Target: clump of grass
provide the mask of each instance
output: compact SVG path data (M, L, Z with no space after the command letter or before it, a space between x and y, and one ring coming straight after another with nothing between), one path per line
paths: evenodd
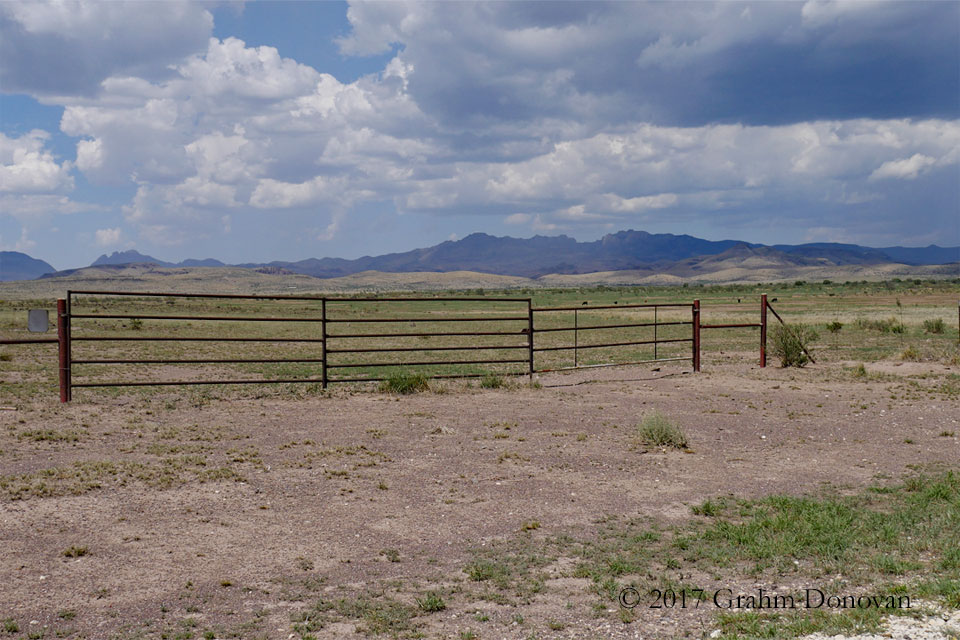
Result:
M925 320L923 323L923 328L926 333L937 334L943 334L945 327L944 322L941 318L937 318L932 320Z
M826 325L827 330L831 333L837 333L843 328L843 323L836 321L832 321Z
M429 613L442 611L446 609L446 604L441 595L434 591L429 591L421 598L416 598L417 604L422 611Z
M868 374L863 363L860 363L854 370L854 376L858 378L866 378Z
M401 394L410 394L429 390L429 380L424 374L409 374L400 372L392 375L380 383L380 391L385 392Z
M480 387L487 389L497 389L502 387L506 384L504 378L499 375L491 374L483 377L480 382Z
M910 361L921 361L921 356L920 352L911 345L902 351L900 355L901 360Z
M857 327L861 329L872 330L878 331L882 333L894 333L901 334L905 332L905 326L893 316L884 319L876 320L871 320L861 317L856 320Z
M63 556L70 558L75 558L84 556L89 553L87 546L80 546L72 545L63 551Z
M809 362L808 354L810 350L809 343L817 339L818 335L813 329L801 324L796 324L791 326L779 325L775 326L771 332L772 353L781 360L781 367L801 367Z
M658 411L654 410L646 415L638 427L638 433L640 440L644 443L652 446L667 447L672 447L684 450L688 445L687 439L680 428L672 423L668 418Z

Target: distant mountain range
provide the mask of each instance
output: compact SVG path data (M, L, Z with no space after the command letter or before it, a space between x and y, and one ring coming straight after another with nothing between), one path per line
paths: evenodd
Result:
M341 277L366 271L401 273L465 271L536 278L550 274L579 274L628 270L657 271L700 271L716 264L752 260L795 266L864 265L896 263L911 265L939 265L960 262L960 247L941 247L933 245L923 248L890 247L873 248L850 244L818 243L767 246L733 240L711 241L687 235L658 234L629 230L606 235L594 242L579 242L567 236L537 236L527 239L497 237L482 233L474 233L460 240L444 242L434 246L405 252L351 259L327 258L230 265L279 273L288 272L323 278ZM216 259L190 259L175 264L130 250L101 256L90 267L114 267L127 264L146 263L164 267L218 267L229 266ZM11 270L10 274L20 277L8 277L5 253L0 280L37 278L45 273L39 265L32 271ZM36 261L51 271L49 264Z
M56 269L46 262L32 257L23 253L11 251L0 251L0 281L25 280L33 280L50 273L56 272Z

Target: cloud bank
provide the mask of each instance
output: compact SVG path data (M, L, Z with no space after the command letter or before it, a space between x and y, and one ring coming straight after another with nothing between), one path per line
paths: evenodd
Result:
M0 4L0 75L5 89L64 106L59 133L74 140L75 159L58 159L44 146L52 131L0 138L0 191L23 198L69 194L76 171L97 188L131 188L135 194L119 209L128 232L113 223L99 225L94 242L104 245L134 234L151 244L180 244L240 231L237 220L264 217L308 221L318 242L334 240L361 208L380 202L396 215L426 214L440 220L476 215L522 231L571 231L588 235L628 227L712 233L750 228L783 229L782 241L795 240L802 229L843 232L871 220L867 242L958 242L958 214L960 6L955 3L849 3L815 1L804 3L362 3L349 6L350 32L338 42L345 56L396 53L381 72L344 84L331 73L282 57L276 48L211 37L214 16L202 5L186 3Z

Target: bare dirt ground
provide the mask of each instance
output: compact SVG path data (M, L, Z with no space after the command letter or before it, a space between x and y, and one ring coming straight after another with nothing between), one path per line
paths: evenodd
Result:
M53 406L54 399L0 409L0 546L0 637L173 638L209 637L337 638L373 635L439 638L598 638L701 637L715 627L710 611L687 615L641 607L624 623L614 599L603 606L589 579L574 576L571 540L596 538L610 518L640 518L663 527L692 518L691 506L717 496L758 497L776 493L852 492L873 484L897 480L916 467L960 462L960 405L953 368L931 363L878 363L859 376L840 362L798 369L758 368L740 360L705 364L703 373L630 367L542 375L540 388L479 389L449 386L445 392L398 396L342 387L317 395L256 397L249 389L207 396L173 391L151 396L95 396L79 390L72 406ZM463 571L485 548L553 549L537 590L499 596ZM639 444L635 425L653 407L671 418L689 438L689 451L666 451ZM431 589L443 594L445 608L431 613L416 601ZM316 603L338 598L353 603L355 616L341 603L339 617ZM377 611L414 612L392 628Z

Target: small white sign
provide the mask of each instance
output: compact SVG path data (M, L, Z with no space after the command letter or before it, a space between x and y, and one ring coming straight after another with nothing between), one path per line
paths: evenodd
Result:
M48 311L44 309L31 309L28 313L28 331L42 333L49 331L49 322Z

